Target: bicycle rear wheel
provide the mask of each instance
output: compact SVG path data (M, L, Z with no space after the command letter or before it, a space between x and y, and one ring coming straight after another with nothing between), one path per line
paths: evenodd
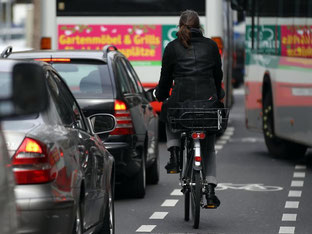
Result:
M191 202L192 210L193 226L196 230L199 226L200 216L200 204L202 193L201 189L200 172L195 170L193 170L191 190Z
M190 193L189 189L187 189L184 194L184 219L185 221L189 221L190 207Z

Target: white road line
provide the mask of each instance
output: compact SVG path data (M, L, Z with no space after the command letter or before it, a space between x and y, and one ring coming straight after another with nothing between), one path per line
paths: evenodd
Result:
M283 214L282 219L282 221L296 221L297 217L297 214Z
M289 197L301 197L302 193L302 191L292 190L290 190L288 196Z
M220 145L226 144L227 141L225 140L219 140L215 143L217 144L221 144Z
M235 133L232 132L224 132L224 135L231 136Z
M295 208L293 209L299 208L299 201L286 201L285 206L285 208Z
M228 140L232 137L228 135L223 135L223 136L219 138L222 140Z
M174 207L177 203L179 200L173 199L168 199L164 201L161 206L164 207Z
M291 183L291 187L303 187L304 183L304 181L299 181L293 180Z
M230 131L232 132L236 129L233 127L227 127L226 132Z
M150 217L149 219L164 219L165 217L168 213L169 212L154 212Z
M305 170L307 167L304 165L296 165L295 168L297 170Z
M170 195L173 196L183 196L183 194L180 189L174 189L171 193Z
M152 232L152 230L157 226L155 225L143 225L137 229L136 232Z
M215 145L215 149L217 150L221 150L223 147L223 145Z
M281 226L279 230L279 234L294 234L295 232L295 227L283 226Z
M294 172L293 177L296 178L305 178L305 172Z

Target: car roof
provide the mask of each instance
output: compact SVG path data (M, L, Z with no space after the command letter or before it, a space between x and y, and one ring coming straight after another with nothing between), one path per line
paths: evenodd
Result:
M25 63L25 61L23 61L16 59L7 59L9 58L2 59L1 57L0 62L0 70L1 72L5 71L3 72L8 72L12 71L12 68L14 65L23 62L21 63ZM27 61L30 63L36 63L42 66L47 63L44 63L40 61Z
M10 58L18 59L39 58L62 58L81 59L91 59L100 60L106 62L107 62L107 57L106 59L105 54L103 51L81 50L33 50L29 51L24 51L14 52L9 55ZM118 51L110 51L113 52L118 53Z

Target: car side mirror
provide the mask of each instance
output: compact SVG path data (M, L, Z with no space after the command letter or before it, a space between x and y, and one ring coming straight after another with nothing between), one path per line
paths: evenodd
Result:
M91 129L93 134L101 134L108 133L112 131L116 128L116 124L117 124L116 120L114 116L110 114L95 114L88 117L89 123L90 121Z
M151 88L153 89L149 89L145 92L147 100L150 102L157 101L156 97L154 95L155 88Z
M22 63L18 63L13 66L12 73L11 77L5 81L3 79L2 81L7 83L7 85L11 91L9 91L9 95L6 97L0 96L0 118L8 118L18 116L30 115L44 111L48 106L49 101L47 88L46 85L46 81L43 68L39 65L34 63Z

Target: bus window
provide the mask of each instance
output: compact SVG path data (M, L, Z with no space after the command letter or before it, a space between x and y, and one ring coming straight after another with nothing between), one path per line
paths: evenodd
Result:
M83 0L57 0L57 16L79 16L83 15L88 16L114 16L131 16L166 15L168 16L173 15L178 15L186 9L192 9L196 11L201 15L205 15L205 0L198 0L194 1L184 0L122 0L118 1L114 0L91 0L87 1Z

